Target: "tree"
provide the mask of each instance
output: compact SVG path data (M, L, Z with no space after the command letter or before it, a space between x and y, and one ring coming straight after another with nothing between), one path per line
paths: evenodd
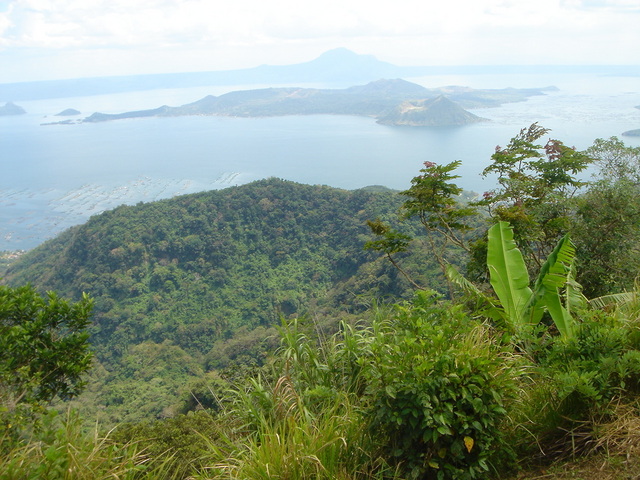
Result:
M588 154L567 146L558 140L550 139L543 145L537 142L550 131L535 123L521 130L509 143L505 148L498 146L491 158L492 162L483 172L483 176L497 174L498 189L485 193L483 198L477 205L487 206L493 224L504 220L512 225L515 239L522 250L531 273L536 274L561 237L569 231L572 208L572 199L587 183L577 178L593 161Z
M572 222L572 232L579 258L583 260L580 266L578 279L584 287L586 296L593 297L605 295L625 289L632 289L640 270L640 186L640 147L627 147L616 136L607 140L597 139L587 152L594 160L599 170L594 181L586 192L577 199L576 212Z
M603 180L614 181L623 180L637 186L640 186L640 147L628 147L620 140L614 136L607 140L599 138L595 140L593 145L585 152L594 159L595 164L599 169L599 177Z
M537 142L550 131L534 123L511 139L506 147L497 146L490 165L483 172L483 176L497 175L498 188L485 193L479 201L466 204L458 201L463 189L451 181L460 177L452 173L462 164L458 161L443 165L425 161L421 174L412 179L410 188L400 193L408 198L402 205L401 217L405 219L417 217L426 231L425 242L444 274L456 251L469 253L468 271L474 280L486 280L488 276L486 269L487 242L486 234L475 235L476 239L471 243L469 233L478 223L478 207L486 208L489 225L505 221L513 227L514 237L521 249L530 274L535 277L561 237L570 231L572 214L575 210L573 198L587 183L576 177L594 161L588 154L567 146L558 140L550 139L544 145ZM378 240L366 243L365 248L381 251L399 268L391 255L406 251L411 239L379 221L367 222ZM452 292L451 282L448 290Z
M411 180L411 187L400 194L408 198L401 207L401 218L406 219L417 217L424 228L428 247L446 277L448 249L453 246L468 252L469 248L464 233L473 229L468 224L469 219L476 215L476 209L460 203L457 198L462 193L463 189L451 181L460 177L451 173L461 165L461 161L455 161L445 165L439 165L433 162L425 162L420 174ZM383 252L388 258L414 286L423 289L410 278L393 258L392 254L406 251L411 238L376 220L367 222L371 230L379 239L365 243L365 248ZM449 283L449 291L452 295L452 287Z
M55 293L49 292L44 296L39 295L30 285L13 288L0 285L0 409L13 410L18 404L27 403L37 407L49 402L56 396L66 399L74 396L81 392L84 386L82 376L91 366L92 354L89 349L87 328L89 324L93 301L85 294L78 303L71 303L58 297Z

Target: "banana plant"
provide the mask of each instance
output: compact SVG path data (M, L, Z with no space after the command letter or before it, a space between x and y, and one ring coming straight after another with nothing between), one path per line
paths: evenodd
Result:
M448 269L449 279L484 302L484 314L498 321L512 333L522 333L538 324L546 311L551 317L561 335L567 338L573 336L575 321L571 314L572 310L586 303L579 284L574 280L574 269L575 249L568 235L560 240L543 265L537 278L531 288L528 272L522 255L513 237L513 230L508 222L499 222L488 230L488 245L487 262L490 278L490 283L498 301L483 294L452 267ZM565 289L564 301L560 292Z

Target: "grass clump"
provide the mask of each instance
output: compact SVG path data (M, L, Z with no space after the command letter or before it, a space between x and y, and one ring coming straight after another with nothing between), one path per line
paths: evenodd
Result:
M30 432L23 432L23 438L4 443L0 457L0 477L4 480L92 480L111 479L132 480L149 471L149 458L134 445L119 445L107 435L101 435L97 427L89 433L84 432L79 418L71 413L65 416L60 416L53 410L42 417L37 428Z

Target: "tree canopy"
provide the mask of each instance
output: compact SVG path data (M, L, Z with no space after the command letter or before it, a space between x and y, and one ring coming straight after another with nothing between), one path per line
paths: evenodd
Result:
M0 393L4 404L10 408L20 403L41 404L50 402L54 397L69 398L81 392L84 386L83 375L91 366L92 356L89 346L87 328L90 322L92 300L85 294L79 302L70 303L51 291L44 296L39 295L32 286L26 285L15 288L0 285Z

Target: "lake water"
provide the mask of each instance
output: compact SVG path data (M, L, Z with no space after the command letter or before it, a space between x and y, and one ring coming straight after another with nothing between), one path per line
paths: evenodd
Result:
M309 184L322 184L348 189L377 184L404 190L426 160L441 163L462 160L460 186L480 193L493 187L493 181L480 176L497 144L504 145L521 129L536 121L552 130L550 136L583 150L597 138L607 138L640 126L640 78L573 75L558 76L487 76L425 77L410 80L428 87L456 84L482 88L558 86L560 91L491 109L471 110L491 122L453 128L407 128L380 126L371 118L326 115L261 118L192 117L134 119L92 124L40 126L63 118L52 116L68 107L82 111L81 119L96 111L112 113L192 102L208 94L218 95L237 87L222 87L163 90L18 103L30 113L17 117L0 117L0 250L30 249L66 228L83 222L90 216L116 206L240 184L272 176ZM639 137L622 137L627 145L640 146Z

